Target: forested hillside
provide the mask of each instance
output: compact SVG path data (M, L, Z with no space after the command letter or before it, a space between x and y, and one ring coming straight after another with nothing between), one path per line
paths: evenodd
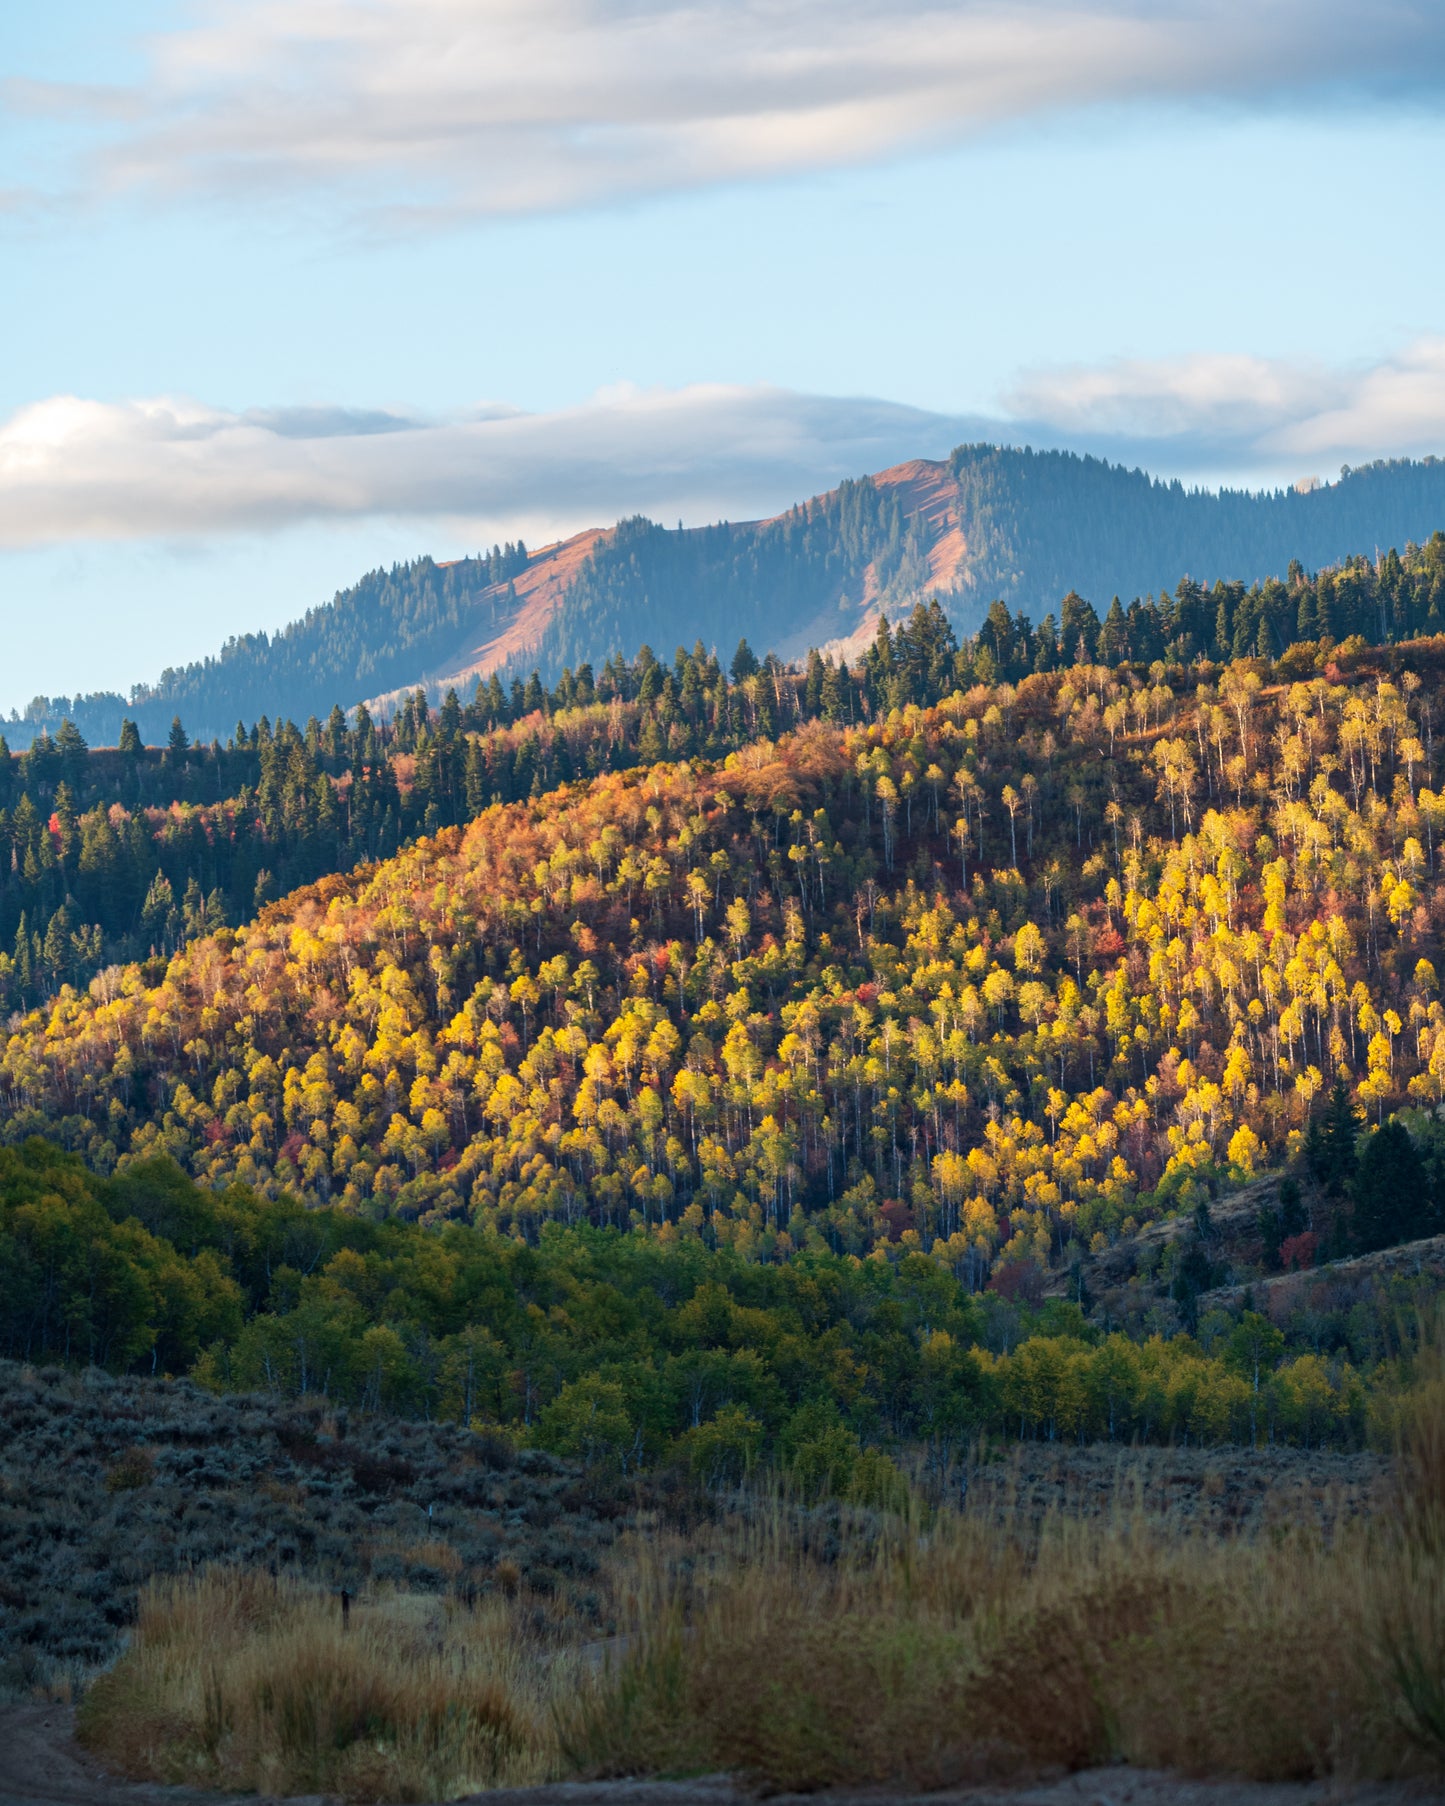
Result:
M193 745L177 718L163 752L143 747L132 722L123 723L120 749L93 751L68 719L54 739L44 732L16 759L0 737L0 1006L25 1006L69 983L82 986L120 960L164 957L200 933L245 921L263 904L300 884L388 855L417 834L469 820L488 804L541 794L570 779L674 756L721 756L776 726L814 716L856 721L914 682L916 663L935 689L961 668L951 634L937 611L895 640L902 663L875 650L857 674L816 660L804 676L738 648L731 677L699 646L664 667L646 647L634 661L564 672L555 689L514 679L509 694L495 677L463 707L452 693L434 713L421 693L408 697L390 721L374 721L363 705L349 722L338 707L321 721L241 724L225 744Z
M124 719L133 720L146 744L164 746L172 719L179 715L196 738L208 741L224 736L238 719L325 714L335 703L350 708L364 698L411 683L441 657L481 614L491 619L498 595L527 562L526 548L520 544L497 547L489 554L440 566L429 557L372 573L277 634L253 633L229 640L216 655L179 669L167 669L154 684L135 685L128 697L114 692L38 699L21 715L13 712L6 734L18 747L42 730L54 733L68 717L86 738L101 745L116 746Z
M1187 571L1200 588L1286 578L1292 564L1313 570L1341 563L1352 553L1423 541L1445 524L1445 463L1373 465L1309 493L1202 492L1073 454L964 445L941 467L902 467L938 471L934 483L897 482L898 472L841 489L774 522L678 534L642 521L628 523L598 545L534 654L543 673L650 637L663 644L695 634L722 646L740 631L789 654L855 632L861 619L940 593L957 631L974 634L995 599L1037 622L1056 614L1066 592L1087 598L1103 617L1115 596L1127 604L1153 595L1160 581ZM1275 656L1296 638L1318 636L1291 620L1262 651ZM1406 637L1388 620L1344 627L1376 637ZM1213 650L1211 622L1186 628L1194 650Z
M707 645L727 647L741 635L788 653L853 632L870 608L897 611L937 587L929 553L950 524L912 512L907 488L864 478L769 522L671 532L643 518L623 522L592 551L561 609L539 639L534 658L547 674L584 660L598 660L643 638L665 644L697 635Z
M91 742L113 744L127 715L149 743L160 744L177 713L197 739L219 738L239 718L304 717L426 686L434 702L498 671L507 682L536 668L550 684L566 666L601 663L646 641L662 648L695 641L724 652L742 636L794 658L811 645L857 646L870 637L880 612L900 613L918 599L939 593L958 633L972 635L995 600L1037 622L1057 613L1067 591L1085 597L1103 618L1117 595L1126 609L1187 572L1199 586L1286 579L1292 565L1314 570L1426 540L1445 523L1445 465L1435 460L1373 464L1308 493L1207 493L1072 454L964 446L943 464L918 462L850 483L768 521L673 531L640 519L531 555L520 544L441 567L429 559L369 576L278 635L252 634L228 643L218 655L121 695L40 698L6 729L16 747L69 716ZM1395 639L1435 628L1421 618L1308 629ZM1307 629L1292 627L1265 650L1275 656ZM1192 634L1192 650L1209 650L1212 627Z
M213 1386L323 1392L365 1406L502 1423L521 1438L614 1466L667 1458L711 1479L774 1459L809 1487L891 1498L901 1481L882 1449L991 1432L1355 1443L1388 1417L1405 1367L1397 1327L1438 1285L1418 1248L1413 1278L1370 1268L1372 1253L1445 1230L1445 1013L1439 993L1445 636L1402 638L1439 620L1445 538L1414 552L1254 587L1192 583L1103 617L1073 593L1042 623L999 605L963 644L936 602L879 631L858 660L676 652L477 686L467 702L254 726L204 748L174 721L165 750L90 751L72 723L0 765L0 980L12 1010L0 1063L3 1139L31 1145L0 1157L0 1354L192 1371ZM1217 1229L1209 1205L1266 1172L1255 1221ZM1347 1284L1309 1275L1339 1255L1367 1256Z
M1390 460L1342 472L1338 480L1307 491L1200 491L1066 452L1020 452L986 446L964 446L949 461L960 491L959 514L971 539L970 594L981 608L997 596L1039 618L1069 589L1088 597L1103 614L1116 594L1126 603L1185 572L1205 584L1284 578L1292 561L1314 571L1362 553L1377 557L1390 547L1422 542L1445 525L1445 460Z
M810 720L861 726L909 704L929 705L971 686L1059 671L1079 663L1126 663L1133 683L1168 659L1180 671L1199 657L1215 662L1289 646L1287 669L1311 672L1364 647L1439 631L1445 606L1445 535L1415 552L1347 562L1311 581L1296 568L1283 583L1202 586L1188 579L1170 593L1099 614L1073 592L1039 624L994 602L980 634L960 644L939 605L920 608L896 632L886 622L855 664L813 651L795 668L740 644L725 669L700 641L665 664L646 646L634 660L564 668L550 689L537 677L475 684L465 705L452 694L434 711L421 692L406 698L388 721L334 707L324 721L239 724L224 744L195 745L177 718L162 751L146 749L128 721L118 751L91 751L71 721L13 758L0 738L0 1007L23 1007L128 960L166 956L195 934L247 921L261 905L304 883L393 853L414 836L468 821L489 803L532 798L569 781L668 759L717 758Z
M695 1235L763 1257L805 1247L860 1252L901 1238L980 1283L1000 1261L1052 1266L1297 1153L1335 1078L1370 1119L1445 1100L1445 1019L1438 993L1441 801L1432 724L1442 705L1442 645L1433 640L1375 657L1359 644L1334 658L1302 646L1283 666L1070 667L895 708L851 727L814 721L713 762L643 765L485 811L350 876L333 876L150 965L116 969L14 1021L0 1068L7 1134L56 1133L105 1171L127 1156L167 1149L199 1177L442 1221L458 1217L529 1236L553 1218ZM947 647L924 612L875 656ZM1436 1205L1423 1180L1415 1200L1422 1234Z

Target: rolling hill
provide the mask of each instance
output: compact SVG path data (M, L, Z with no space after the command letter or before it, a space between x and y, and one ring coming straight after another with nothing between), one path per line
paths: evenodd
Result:
M371 574L278 634L232 638L217 655L122 694L40 698L5 728L16 746L69 716L92 743L113 744L127 714L151 743L162 741L177 714L197 739L225 736L240 717L324 715L334 703L381 705L423 684L435 699L497 672L544 675L649 643L662 652L699 640L727 654L740 637L790 658L812 646L849 652L870 640L881 612L900 613L921 596L938 594L960 632L975 631L995 598L1041 621L1074 589L1105 611L1115 593L1128 601L1186 573L1203 582L1283 577L1294 560L1313 570L1357 553L1421 542L1445 522L1445 461L1383 461L1306 492L1204 492L1078 455L972 445L937 463L917 460L853 481L765 521L670 530L638 517L530 552L518 543L449 564L427 559Z

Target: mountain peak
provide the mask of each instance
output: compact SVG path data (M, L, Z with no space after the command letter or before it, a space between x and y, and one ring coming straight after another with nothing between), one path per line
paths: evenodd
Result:
M670 530L638 516L527 552L520 544L444 565L429 559L367 576L279 634L249 636L125 696L60 697L5 724L17 747L69 715L89 741L114 744L126 715L149 741L163 741L176 714L198 739L226 734L238 717L325 715L333 705L387 708L420 685L435 699L499 672L509 680L536 668L545 678L649 644L661 657L698 641L728 657L740 639L793 660L812 647L851 659L874 634L880 616L901 617L916 602L937 595L960 633L976 632L995 599L1041 622L1073 590L1105 612L1116 593L1126 605L1186 576L1203 584L1285 578L1293 561L1316 571L1366 549L1422 543L1445 524L1445 462L1398 460L1366 467L1311 491L1210 493L1075 454L974 444L942 460L912 459L839 485L766 519Z

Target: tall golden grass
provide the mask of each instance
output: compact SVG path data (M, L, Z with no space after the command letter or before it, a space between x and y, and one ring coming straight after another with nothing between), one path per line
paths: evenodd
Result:
M1023 1522L1005 1507L991 1516L905 1514L889 1523L842 1512L834 1540L819 1551L781 1508L757 1516L714 1559L659 1566L635 1610L625 1658L604 1689L563 1710L562 1747L572 1770L594 1774L728 1770L774 1790L894 1784L919 1789L1113 1762L1273 1780L1445 1773L1445 1364L1438 1341L1422 1355L1423 1378L1400 1404L1394 1490L1357 1518L1330 1513L1249 1537L1188 1528L1187 1520L1144 1510L1122 1475L1112 1516Z
M1117 1762L1268 1780L1445 1773L1445 1361L1436 1361L1401 1405L1395 1485L1375 1510L1237 1536L1195 1530L1142 1508L1122 1480L1113 1516L1029 1521L1003 1507L988 1515L908 1509L892 1517L842 1507L804 1512L777 1496L685 1533L656 1524L626 1539L602 1584L621 1635L589 1649L557 1604L553 1624L521 1585L501 1585L471 1613L454 1601L398 1597L358 1601L344 1631L335 1598L227 1572L151 1587L130 1649L82 1703L82 1736L125 1774L274 1793L329 1792L354 1800L440 1800L474 1789L572 1775L730 1772L772 1791L894 1784L916 1789Z
M1422 1676L1441 1674L1409 1553L1363 1526L1343 1529L1330 1544L1315 1533L1249 1543L1180 1535L1155 1520L1121 1515L1110 1523L1057 1521L1032 1534L961 1518L901 1527L865 1560L820 1561L773 1535L640 1618L617 1674L566 1710L562 1743L572 1768L596 1774L729 1770L773 1790L894 1783L918 1789L1112 1761L1285 1780L1344 1772L1397 1774L1430 1766L1429 1715L1409 1712L1391 1663L1419 1653Z
M326 1793L357 1801L433 1801L500 1784L524 1785L554 1773L560 1763L553 1706L593 1684L595 1666L539 1632L513 1601L489 1597L470 1609L455 1600L404 1594L355 1601L344 1625L338 1596L262 1575L215 1569L203 1575L154 1583L142 1596L135 1638L117 1665L94 1684L80 1706L80 1739L126 1776L275 1794Z

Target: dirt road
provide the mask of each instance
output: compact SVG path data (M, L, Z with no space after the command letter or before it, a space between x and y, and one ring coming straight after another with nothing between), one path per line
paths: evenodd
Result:
M198 1806L221 1806L222 1796L197 1794L187 1790L135 1785L110 1779L73 1740L73 1709L63 1706L22 1704L0 1707L0 1806L115 1806Z
M1319 1783L1304 1785L1266 1785L1229 1781L1200 1781L1115 1766L1012 1789L991 1788L917 1796L878 1790L797 1797L772 1795L767 1806L1416 1806L1445 1797L1439 1789L1398 1785ZM0 1707L0 1806L243 1806L265 1806L253 1796L229 1796L119 1781L107 1776L73 1741L70 1708L26 1704ZM723 1776L678 1782L622 1780L568 1783L472 1796L476 1806L755 1806L755 1798ZM315 1800L290 1802L290 1806L323 1806Z

